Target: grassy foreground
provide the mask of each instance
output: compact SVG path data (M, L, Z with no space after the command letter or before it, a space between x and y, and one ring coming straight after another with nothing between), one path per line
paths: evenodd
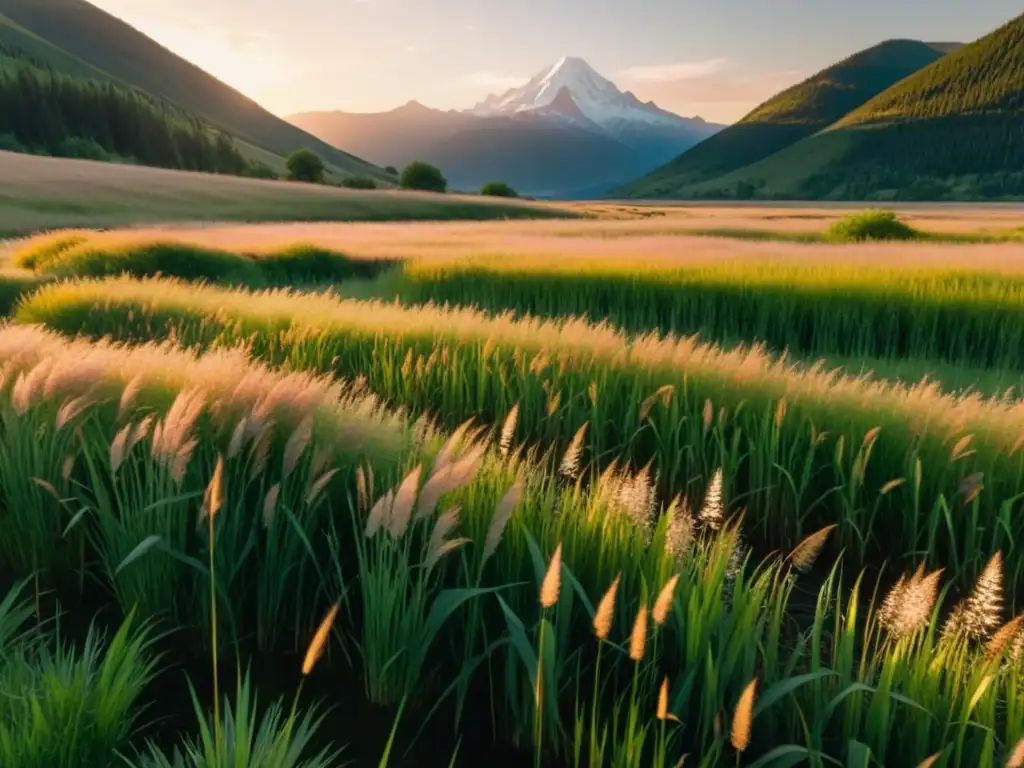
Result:
M168 221L213 221L420 220L571 217L572 213L552 207L519 202L382 190L368 191L343 190L327 186L256 180L87 161L30 156L0 151L0 237L10 237L42 230L69 227L114 227Z
M1002 550L1013 585L1024 570L1024 553L1018 544L1024 524L1015 512L1022 486L1024 410L1017 400L943 395L936 386L904 387L841 377L819 369L782 364L754 348L723 350L688 339L629 338L614 330L577 321L554 322L492 318L476 311L415 308L277 291L252 294L157 280L119 280L45 286L19 308L18 319L66 332L133 340L170 338L182 344L215 347L246 343L255 354L272 363L363 379L379 396L416 414L430 412L450 427L471 416L496 424L518 404L518 435L540 444L566 446L579 434L585 461L604 465L614 457L642 466L651 461L662 490L690 495L703 492L716 466L724 469L731 508L746 508L748 526L765 545L790 545L819 526L838 523L837 537L857 565L884 558L915 562L923 558L958 579L975 577L993 552Z
M645 768L732 763L771 765L797 757L819 765L913 764L1003 766L1023 735L1020 619L1007 622L1000 605L1005 577L1000 557L992 558L967 601L953 605L936 574L919 570L877 600L860 581L849 594L835 571L805 606L797 602L802 572L814 566L830 530L817 531L787 555L751 563L734 527L724 523L719 489L665 509L653 499L647 473L610 473L586 487L576 481L578 455L563 456L561 476L547 475L505 430L472 434L467 426L448 437L421 430L410 444L400 423L354 397L337 401L325 381L268 371L235 352L201 356L154 344L134 349L62 339L37 328L0 329L0 362L10 373L0 387L0 421L9 437L0 456L4 542L0 566L36 580L13 588L0 603L0 679L24 694L0 699L0 758L24 768L72 768L120 754L130 766L248 766L252 768L334 768L347 758L380 765L447 766L460 741L416 738L443 711L463 735L484 732L520 765ZM195 678L213 678L213 695L193 693L196 732L163 744L143 727L145 695L158 677L181 679L180 665L206 657ZM119 613L116 633L91 628L78 648L29 622L53 616L46 588L80 598L96 582ZM331 714L348 698L395 715L397 729L373 756L351 753L341 739L363 726ZM256 658L295 664L282 695L259 708ZM344 415L346 423L323 431L306 427L309 413ZM352 434L399 437L354 449ZM290 425L268 444L266 428ZM157 642L163 628L174 628L173 642Z

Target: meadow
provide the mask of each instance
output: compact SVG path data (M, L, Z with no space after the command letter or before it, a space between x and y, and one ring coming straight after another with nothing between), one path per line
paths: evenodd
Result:
M0 699L0 766L449 766L478 764L598 768L701 766L1024 766L1023 592L1024 407L1012 387L1022 380L1021 270L1013 211L932 208L901 215L927 238L842 243L822 234L846 225L841 209L666 208L573 206L584 221L173 226L113 232L64 231L0 245L5 326L0 329L0 524L0 680L25 695ZM721 236L738 225L751 236Z

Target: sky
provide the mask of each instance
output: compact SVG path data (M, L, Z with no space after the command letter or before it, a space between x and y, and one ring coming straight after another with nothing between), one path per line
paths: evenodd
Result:
M281 116L312 110L383 111L414 100L438 109L467 109L490 93L521 84L565 55L580 56L621 88L678 113L724 123L736 121L764 99L856 51L890 38L967 42L988 33L1021 12L1019 0L647 0L279 0L91 0Z

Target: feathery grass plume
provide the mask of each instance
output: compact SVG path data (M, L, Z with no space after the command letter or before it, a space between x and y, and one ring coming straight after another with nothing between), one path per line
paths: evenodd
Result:
M941 569L926 575L922 563L911 577L901 576L897 583L886 596L878 612L879 623L892 635L897 638L906 637L927 627L938 595Z
M655 484L650 475L650 462L632 477L629 472L624 469L618 483L617 492L615 501L619 510L625 514L639 530L643 532L648 541L653 533L654 523L653 519L656 508L656 491Z
M305 501L307 505L313 505L330 482L333 477L339 472L338 468L333 468L323 473L311 486L307 493Z
M646 419L654 405L660 400L662 404L666 407L671 403L671 399L675 389L674 385L663 385L657 389L654 393L646 398L642 403L639 412L639 417L641 421Z
M336 603L331 608L317 629L307 649L302 666L302 676L309 676L316 664L321 657L329 639L330 633L339 610L340 605Z
M917 768L930 768L942 757L942 752L940 751L926 758L919 764Z
M677 496L667 510L668 520L665 539L665 553L681 564L692 541L693 533L693 517L686 499Z
M111 443L109 461L112 474L116 474L123 462L127 454L127 447L134 424L128 423L118 431Z
M668 710L669 696L669 688L668 679L666 676L660 688L658 700L656 716L658 720L663 721L667 720L669 716Z
M1024 768L1024 737L1018 741L1007 763L1007 768Z
M785 397L781 397L778 403L775 416L776 429L781 429L785 417L787 405Z
M131 379L122 391L119 401L118 419L120 419L133 408L135 402L141 389L143 378L142 374L138 373Z
M652 610L652 618L656 625L662 626L666 620L669 612L672 606L676 587L679 581L679 574L674 574L664 586L657 597Z
M578 477L580 468L580 459L582 454L583 444L589 424L589 422L585 422L575 434L564 455L559 468L559 473L571 480L575 480Z
M720 466L715 472L706 492L704 502L698 515L698 519L702 525L709 530L714 531L720 530L724 517L722 498L723 474Z
M390 513L394 498L394 490L389 490L375 503L368 516L365 532L366 538L373 538L379 531L382 527L386 525L390 517Z
M460 446L467 431L475 420L472 416L454 430L449 437L436 456L433 472L436 473L445 467L449 461L453 459L456 452Z
M602 641L606 640L610 633L613 622L615 602L617 591L621 577L621 572L615 578L610 586L600 601L597 608L593 624L596 637Z
M962 635L975 639L983 639L989 637L1000 625L1003 605L1002 594L1002 583L1003 579L1001 552L997 551L986 566L979 578L972 593L956 606L943 627L942 636Z
M647 636L647 605L642 603L637 613L630 639L629 654L631 659L635 662L639 662L643 659L645 652Z
M975 453L974 449L968 450L969 445L973 439L973 435L969 434L960 438L954 446L951 452L950 461L954 462L971 455Z
M757 684L756 676L750 682L744 690L736 706L733 717L731 735L731 744L737 751L742 752L749 746Z
M55 421L55 426L58 431L62 429L85 411L85 410L96 402L86 395L76 397L67 399L58 410Z
M1021 635L1022 624L1024 624L1024 613L1020 613L997 630L990 641L986 645L986 653L991 657L996 657L1001 655L1008 647L1012 650L1014 643Z
M895 478L885 483L881 488L878 495L884 496L905 483L905 478Z
M540 593L540 602L543 608L547 609L553 607L557 601L559 596L561 580L561 569L562 547L560 542L556 548L554 553L551 558L547 571L542 582Z
M705 402L703 412L703 420L704 434L706 435L711 425L713 418L713 406L709 398Z
M436 522L432 531L428 546L427 554L423 565L429 573L445 554L469 541L467 538L447 539L448 534L458 525L460 511L458 507L453 507L441 515Z
M370 492L367 487L367 483L366 474L362 466L357 466L356 471L356 481L357 505L360 510L366 510L369 505Z
M980 494L984 487L983 481L984 473L980 472L975 472L965 478L961 483L957 491L964 496L964 505L970 505Z
M238 422L232 432L226 452L226 457L229 461L234 458L239 454L243 448L248 434L249 422L248 416L243 416Z
M287 479L298 464L299 459L307 449L312 439L313 429L313 415L309 414L300 421L290 436L284 448L282 480Z
M517 480L510 489L503 496L496 507L489 525L481 558L481 566L494 554L499 545L506 527L514 510L518 505L522 497L522 484Z
M204 392L196 386L178 394L164 418L154 426L152 437L152 450L154 459L168 468L172 478L178 483L182 482L197 441L193 435L193 429L206 403Z
M519 403L516 403L509 412L503 424L500 434L499 447L500 453L503 458L507 458L513 442L518 419L519 407Z
M422 472L422 465L417 465L403 480L396 492L388 523L388 531L393 538L397 539L402 537L407 531L417 493Z
M280 483L275 483L268 491L264 499L262 510L262 519L265 527L270 527L274 520L278 500L281 488Z
M207 489L205 503L203 509L204 517L206 513L212 518L214 518L225 502L224 478L224 461L222 456L218 455L214 473Z
M811 568L823 549L830 533L836 528L838 524L831 524L808 536L797 545L786 558L797 571L805 573Z

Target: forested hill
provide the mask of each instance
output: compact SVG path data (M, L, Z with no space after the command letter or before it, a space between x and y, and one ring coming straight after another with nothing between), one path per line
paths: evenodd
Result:
M62 74L12 48L0 47L0 149L100 160L124 159L155 167L234 174L246 173L248 165L229 136L180 110L134 89L107 81L101 82Z

